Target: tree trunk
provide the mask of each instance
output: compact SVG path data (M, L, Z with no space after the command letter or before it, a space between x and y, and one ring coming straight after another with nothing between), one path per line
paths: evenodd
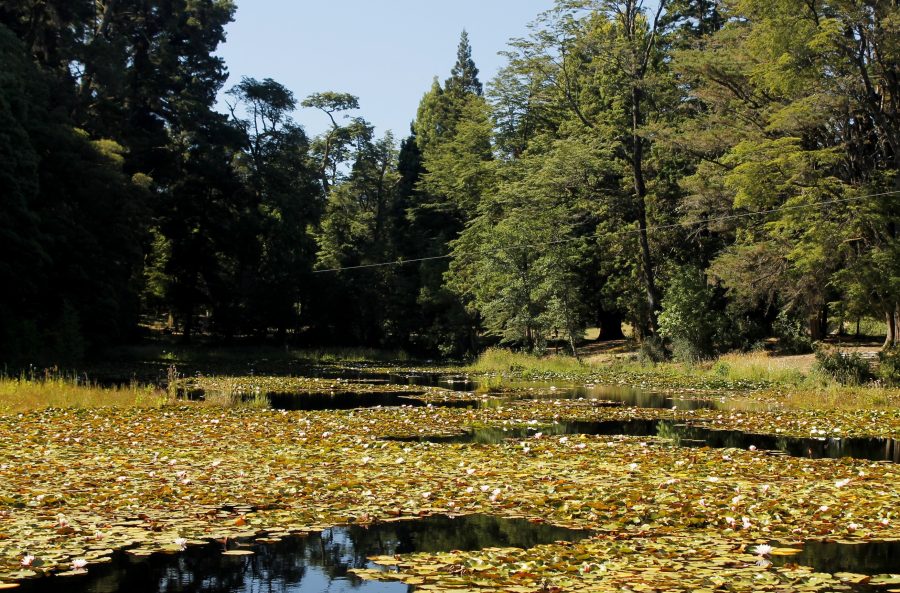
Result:
M193 306L189 305L184 307L182 315L183 317L183 328L182 341L186 343L190 342L192 337L194 321Z
M600 329L600 332L597 341L604 341L624 339L624 335L622 331L622 317L619 313L608 311L602 309L597 313L597 318Z
M900 345L900 336L898 336L898 332L900 332L900 305L895 305L892 312L890 309L885 315L887 326L886 338L882 349L886 349Z
M659 297L656 285L652 257L649 245L647 216L646 209L646 186L643 173L643 141L638 132L642 122L641 102L642 98L640 89L634 85L632 92L632 165L636 203L638 211L638 216L640 251L649 311L648 319L650 333L656 335L658 330L657 319L657 314L659 307Z
M808 320L809 324L809 331L812 341L819 341L825 338L827 334L827 307L821 307L811 314Z

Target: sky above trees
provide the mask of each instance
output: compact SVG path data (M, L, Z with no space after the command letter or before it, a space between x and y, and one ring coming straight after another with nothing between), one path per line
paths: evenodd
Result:
M227 40L216 52L226 60L230 77L223 90L238 84L242 76L269 77L280 82L301 98L313 93L328 90L352 93L360 98L361 113L382 133L390 128L398 138L406 135L422 95L430 88L433 77L447 78L461 30L467 29L482 81L489 81L505 61L497 52L506 50L509 38L526 36L528 23L553 5L551 0L461 0L453 2L402 0L375 2L368 0L345 0L339 3L281 0L238 0L235 21L226 26ZM294 118L312 135L322 132L330 124L324 115L310 109L301 109ZM224 108L224 93L220 98L220 110Z

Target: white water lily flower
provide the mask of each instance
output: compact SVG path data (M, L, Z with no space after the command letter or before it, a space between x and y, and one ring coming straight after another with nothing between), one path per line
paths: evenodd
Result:
M840 487L846 486L851 480L848 478L844 478L846 479L839 480L835 482L835 487L842 488Z
M765 544L761 544L756 546L753 550L756 555L761 556L766 556L770 554L774 549L771 545Z
M20 563L22 567L30 567L35 560L35 556L28 554L22 558L22 559Z
M85 567L88 564L86 560L81 558L72 561L72 567L73 571L83 571Z
M175 545L179 546L181 550L185 550L186 549L187 541L189 541L185 538L179 537L174 540Z

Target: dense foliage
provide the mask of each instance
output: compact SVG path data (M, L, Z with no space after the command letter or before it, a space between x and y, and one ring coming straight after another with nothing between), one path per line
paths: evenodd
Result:
M132 338L141 320L166 322L187 339L200 331L226 339L246 335L309 343L399 347L422 353L459 356L496 341L538 351L553 339L574 349L586 326L600 326L602 337L618 337L626 320L640 339L662 340L680 357L691 360L783 333L784 344L810 344L829 332L829 323L877 317L887 323L887 346L900 343L900 41L900 8L879 0L728 0L720 3L663 0L649 10L634 0L560 0L533 22L529 37L511 41L504 69L484 86L464 31L449 79L434 82L423 96L408 138L378 137L352 94L324 90L300 101L278 81L248 78L225 90L226 66L214 53L235 10L231 0L0 1L0 332L0 361L15 365L73 361L101 344ZM291 118L297 108L320 110L331 125L313 139ZM230 113L213 109L224 90Z

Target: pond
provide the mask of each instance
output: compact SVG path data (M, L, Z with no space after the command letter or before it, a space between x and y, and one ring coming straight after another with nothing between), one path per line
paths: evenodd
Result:
M471 515L459 517L439 516L361 526L337 527L306 536L289 536L273 543L238 542L228 548L252 551L253 555L226 555L220 542L190 547L177 554L154 554L148 557L136 557L125 552L116 553L110 563L90 566L87 574L70 577L53 577L24 581L18 591L25 593L112 593L122 591L130 593L194 592L225 593L276 591L287 593L353 592L366 593L406 593L409 587L397 582L363 581L347 571L353 568L374 568L367 556L423 552L444 552L454 550L475 550L491 547L511 547L528 548L557 541L575 541L589 537L589 532L569 529L521 519L509 519L486 515Z
M483 444L498 444L507 439L532 438L539 432L545 435L564 435L581 434L615 436L657 436L669 439L677 445L718 448L758 449L799 457L818 459L847 457L877 461L900 463L900 441L888 438L803 438L745 432L733 430L721 430L663 420L649 419L632 419L591 422L570 421L541 426L508 428L492 427L475 429L458 435L423 436L394 438L390 440L416 441L438 443Z

